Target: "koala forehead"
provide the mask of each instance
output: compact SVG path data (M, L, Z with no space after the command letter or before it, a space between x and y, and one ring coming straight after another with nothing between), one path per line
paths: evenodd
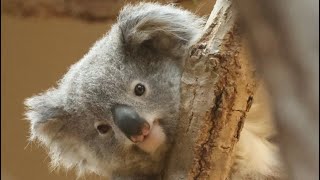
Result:
M87 103L107 107L113 103L133 103L131 96L126 96L133 92L132 86L132 82L140 82L145 83L150 92L148 98L144 98L144 103L148 103L149 107L154 104L160 105L169 104L173 101L180 101L174 96L179 96L179 86L181 74L181 67L189 46L198 38L201 33L201 28L203 23L202 19L195 16L191 13L171 6L162 6L157 4L145 3L135 6L126 6L120 13L117 23L114 24L111 29L101 40L97 41L88 53L76 64L71 68L60 83L60 90L67 92L66 96L72 106L77 108L81 106L85 108Z
M143 103L150 107L150 105L161 106L161 103L170 104L169 101L178 100L173 96L178 96L181 70L181 66L177 60L170 57L155 55L146 55L134 54L136 55L127 54L118 47L115 51L110 51L110 42L113 46L120 44L116 43L113 38L111 42L109 37L104 37L104 39L100 40L90 52L78 63L73 66L61 82L61 89L63 88L68 89L68 98L79 105L79 101L82 101L81 105L88 103L95 106L104 106L105 109L116 103L135 103L137 99L133 96L134 88L134 83L142 83L147 87L148 97L143 99Z

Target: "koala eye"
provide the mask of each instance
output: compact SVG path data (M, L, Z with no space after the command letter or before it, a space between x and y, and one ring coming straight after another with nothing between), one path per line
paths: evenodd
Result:
M135 95L140 96L142 96L144 94L145 90L145 86L139 83L139 84L136 85L134 90L135 94Z
M106 124L99 124L101 125L97 125L96 128L100 134L105 134L112 128L108 125Z

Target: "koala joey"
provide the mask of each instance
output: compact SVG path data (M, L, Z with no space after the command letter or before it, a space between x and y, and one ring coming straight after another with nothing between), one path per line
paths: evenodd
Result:
M25 103L28 108L26 115L31 124L31 141L36 139L47 147L54 166L59 166L78 169L80 174L86 172L92 172L109 177L110 179L119 178L149 177L158 175L163 167L166 152L174 140L176 124L178 120L180 95L179 95L181 71L184 58L190 45L200 36L204 20L189 12L170 5L161 5L153 3L142 3L134 6L130 5L123 8L118 17L117 21L106 35L100 39L80 61L73 65L63 78L59 81L58 86L36 96L27 99Z
M111 179L152 179L159 178L160 173L163 168L166 154L174 140L177 121L179 116L180 86L181 73L184 59L188 52L189 48L201 35L205 20L188 11L169 5L161 5L154 3L141 3L136 5L128 5L122 9L116 22L108 33L95 43L89 51L81 60L74 64L59 82L57 86L24 101L27 107L26 117L30 121L31 141L36 140L47 148L53 167L76 168L80 175L92 172Z

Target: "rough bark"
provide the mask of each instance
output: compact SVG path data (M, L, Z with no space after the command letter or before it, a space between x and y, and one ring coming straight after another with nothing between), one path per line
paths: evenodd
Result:
M246 58L241 58L242 45L239 33L239 29L236 22L236 17L230 0L218 0L216 3L205 28L205 33L202 38L192 49L189 57L186 61L182 78L181 97L181 116L178 129L176 142L170 154L166 171L164 173L164 179L206 179L223 180L228 177L232 163L232 155L235 144L238 141L246 113L249 109L252 101L252 95L255 88L254 71Z
M319 0L308 0L304 1L294 0L286 0L280 1L272 0L264 1L242 0L237 2L237 6L241 15L244 29L247 34L256 65L261 75L266 81L267 88L271 94L272 105L279 131L279 140L281 144L281 150L288 166L289 179L317 179L319 175L319 71Z

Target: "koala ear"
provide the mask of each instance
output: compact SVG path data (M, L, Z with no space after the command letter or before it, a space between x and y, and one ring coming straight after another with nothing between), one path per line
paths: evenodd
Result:
M204 21L200 18L187 11L176 8L170 5L162 6L155 4L146 3L135 6L126 6L121 12L118 19L119 27L122 35L124 46L127 50L132 51L141 50L143 51L148 50L153 52L164 53L173 56L183 56L191 45L199 38L202 32Z
M26 113L26 118L30 121L31 125L31 138L35 138L33 136L43 135L43 133L49 134L60 126L63 120L63 118L67 116L67 112L65 111L64 110L62 103L60 94L55 90L48 90L48 91L42 94L26 99L25 102L24 102L28 109Z
M48 91L42 94L35 96L32 97L25 100L25 104L28 108L28 110L26 114L28 119L31 121L35 122L40 123L47 121L51 119L56 119L65 115L66 113L63 109L62 101L59 99L61 99L59 95L56 90L48 90Z

